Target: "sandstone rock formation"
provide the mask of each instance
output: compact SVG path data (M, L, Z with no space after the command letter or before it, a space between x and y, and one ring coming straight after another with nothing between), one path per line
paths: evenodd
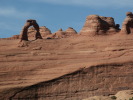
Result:
M120 91L115 95L117 98L117 100L130 100L130 99L133 100L133 94L133 90L122 90L124 91ZM132 98L132 99L131 99L131 98Z
M121 90L123 91L118 91L115 95L105 96L95 96L85 99L82 100L133 100L133 90Z
M51 35L50 35L46 38L52 38L50 39L58 38L62 38L66 37L66 33L61 29L59 29L59 30Z
M36 41L28 41L28 39L27 35L23 38L27 40L21 42L24 48L20 48L16 47L18 40L0 40L0 100L80 100L84 99L86 100L95 99L99 100L109 99L112 95L117 97L120 100L131 98L133 93L132 91L120 92L117 91L126 90L133 90L133 38L129 35L118 37L116 35L92 37L82 36L86 34L95 35L111 34L116 32L120 30L119 25L114 23L113 19L109 17L102 17L93 15L88 17L89 20L85 23L85 27L81 31L81 35L77 35L78 38L53 39L51 40L43 39L39 39ZM61 29L54 34L50 34L51 38L62 38L67 37L67 33ZM31 28L30 31L31 33L35 32L35 28ZM68 32L73 31L70 27ZM27 26L25 30L28 31ZM17 35L13 37L18 38ZM109 97L104 96L109 96Z
M46 37L48 35L52 34L50 28L49 30L46 26L42 26L41 28L40 26L40 32L42 36L42 37Z
M117 29L113 18L111 17L106 17L95 15L89 15L91 16L87 16L86 21L81 31L80 32L81 35L92 35L92 36L96 35L100 35L116 33L118 30L119 32L118 27Z
M104 65L92 66L86 69L87 68L84 68L60 77L53 80L48 81L39 83L34 85L35 86L29 86L21 90L22 91L15 94L15 95L10 98L14 100L14 99L23 98L27 99L27 98L31 99L36 97L37 99L56 100L81 100L84 98L91 97L97 95L102 95L107 96L113 94L114 94L118 91L125 89L133 89L132 81L133 76L132 75L133 69L132 63L127 63L123 64L112 64ZM95 99L98 100L112 100L108 98L110 97L99 97L102 99ZM94 99L86 99L89 100L96 100ZM122 99L117 99L120 100ZM129 70L130 68L130 72ZM118 71L119 69L119 73ZM124 69L124 73L123 71Z
M21 32L20 38L22 42L23 39L24 40L28 41L28 28L31 26L33 26L35 29L36 30L35 39L42 39L41 35L39 31L39 26L36 21L36 20L29 19L29 21L28 19Z
M88 98L86 99L82 99L85 100L112 100L110 97L106 96L95 96L93 97Z
M16 100L20 99L25 100L32 100L36 99L49 100L80 100L95 96L105 95L106 96L115 94L119 91L124 90L133 90L133 56L132 58L133 52L133 40L131 36L126 36L121 35L121 37L116 37L115 35L111 36L91 37L86 37L78 34L78 38L52 39L54 40L41 39L34 41L26 41L31 43L27 47L21 48L15 47L19 40L1 40L0 43L0 86L0 100Z
M60 29L56 32L52 34L47 36L47 39L52 39L57 38L55 39L59 38L63 38L73 36L75 36L77 33L73 28L69 27L66 31L64 31L61 29Z
M41 26L43 27L39 27L39 31L42 37L46 37L47 35L51 35L52 34L50 30L45 26ZM34 27L30 27L28 30L28 36L31 37L35 37L35 35L36 31Z
M71 27L68 28L68 30L67 28L65 32L67 36L72 36L77 34L76 30L75 30Z
M125 34L129 34L133 33L133 16L132 12L127 12L126 15L126 17L123 23L122 22L122 26L121 33Z

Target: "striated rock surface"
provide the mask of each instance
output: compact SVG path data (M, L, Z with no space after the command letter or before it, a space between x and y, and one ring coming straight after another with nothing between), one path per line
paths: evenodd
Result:
M129 34L133 33L133 16L132 12L127 12L126 15L126 17L123 23L122 22L122 26L121 33L124 34Z
M89 15L91 16L87 16L86 21L83 27L80 32L81 35L91 35L89 36L99 35L112 34L117 32L118 30L119 32L118 27L117 29L113 18L111 17L106 17L95 15Z
M82 99L85 100L112 100L110 97L106 96L93 96L95 97L91 97L87 99Z
M0 100L20 100L18 99L27 100L71 100L80 100L88 98L93 96L97 96L104 95L104 96L113 95L122 90L133 90L133 56L132 58L133 52L133 43L132 45L133 40L131 36L126 35L126 36L121 35L121 37L117 37L117 33L116 35L112 35L99 37L87 37L79 35L75 38L51 39L52 40L44 39L40 39L33 41L29 41L28 46L24 47L17 47L18 40L0 40L0 96Z
M132 95L132 91L127 91L123 93L117 91L126 90L133 90L133 38L129 35L122 35L118 34L106 36L103 36L106 34L112 34L120 30L119 25L115 24L112 18L101 17L96 15L92 15L87 18L90 19L85 24L84 29L81 34L71 38L72 37L65 38L63 37L67 37L65 32L61 29L55 33L50 35L53 38L62 38L64 39L38 39L34 41L23 41L20 47L17 46L18 40L14 39L8 40L1 39L0 42L0 100L80 100L88 98L106 99L107 98L100 95L109 96L116 96L121 99L131 97ZM82 36L86 34L92 35L104 35L102 36L98 36L92 37ZM34 29L30 29L31 33L32 33ZM87 30L90 28L92 30Z
M132 100L133 98L133 90L123 90L125 91L120 91L115 95L117 98L117 100Z
M61 29L59 29L59 30L51 35L47 36L47 38L51 38L52 39L57 38L55 39L59 38L63 38L66 37L66 33Z
M67 28L65 32L67 36L72 36L77 34L76 30L75 30L71 27L68 28L68 30Z
M42 37L45 37L52 34L51 32L47 27L43 26L38 28L40 29L39 30ZM31 37L35 37L35 33L36 31L34 27L30 27L28 30L28 36Z
M133 77L133 67L133 63L127 63L123 64L111 64L105 65L91 66L90 68L82 69L61 77L55 79L50 81L39 83L35 85L28 87L22 89L21 92L16 93L15 95L10 98L11 99L20 99L18 98L25 99L30 99L34 98L38 99L55 100L77 100L81 100L81 99L97 95L104 95L108 96L109 95L114 94L118 91L125 89L133 89L132 87ZM98 99L101 100L112 100L102 97L100 97L104 99ZM90 99L88 100L92 100L94 99ZM116 71L120 70L119 71L119 72ZM123 71L124 69L124 73Z
M47 39L52 39L57 38L55 39L60 38L64 38L74 36L78 33L72 28L70 27L65 31L64 31L61 29L60 29L56 32L52 34L47 36Z

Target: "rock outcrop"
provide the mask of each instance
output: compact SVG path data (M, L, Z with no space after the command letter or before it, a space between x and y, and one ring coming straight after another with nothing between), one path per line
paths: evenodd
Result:
M51 39L58 38L62 38L66 37L66 33L61 29L59 29L59 30L51 35L50 35L46 38L50 39L51 37Z
M67 28L65 32L67 36L72 36L77 34L76 30L75 30L71 27L68 28L68 30Z
M93 36L96 35L100 35L111 34L116 32L119 31L118 28L117 29L113 18L111 17L106 17L95 15L89 15L91 16L87 16L86 21L81 31L80 32L81 35L89 35Z
M40 28L40 32L42 36L42 37L46 37L48 35L52 34L51 31L51 30L44 26L43 26L41 27Z
M72 27L68 27L70 28L66 29L66 31L64 31L61 29L60 29L56 32L52 34L47 36L47 39L52 39L57 38L55 39L60 38L64 38L72 36L75 36L77 34L76 29L75 31Z
M133 90L122 90L124 91L120 91L115 95L117 98L117 100L133 100Z
M21 32L20 38L22 42L22 40L24 40L28 41L28 28L31 26L33 26L35 29L36 30L35 39L42 39L41 35L39 31L39 26L36 21L37 20L34 20L30 19L26 21L26 23L23 28Z
M110 97L106 96L95 96L93 97L88 98L86 99L82 99L85 100L112 100Z
M88 68L84 68L69 74L63 76L46 82L42 82L25 88L18 92L14 95L10 97L11 100L15 100L20 98L23 99L30 99L35 98L38 100L38 99L55 100L80 100L84 99L88 97L101 95L108 96L114 94L118 91L130 89L133 89L133 83L132 85L133 79L133 63L131 62L132 63L116 64L110 64L104 65L92 66ZM99 100L106 100L105 97L101 97L104 98ZM125 100L123 99L117 99L120 100ZM93 100L91 99L86 99L89 100ZM107 99L110 100L112 99Z
M83 100L81 99L89 100L89 98L98 100L111 99L107 97L115 96L119 99L116 100L133 98L132 97L133 92L131 91L120 92L118 93L116 92L123 90L133 90L133 45L133 41L132 36L129 35L121 35L121 37L116 37L119 35L109 36L88 37L83 35L101 35L112 34L120 31L119 25L114 23L113 19L110 17L102 17L95 15L90 15L85 25L81 31L81 35L77 38L53 39L54 40L40 39L36 41L27 41L29 37L28 38L27 33L23 33L24 38L21 37L21 39L26 40L21 42L24 48L20 48L16 47L18 40L1 40L0 43L0 90L0 100ZM71 27L68 32L64 31L61 29L54 34L50 34L51 38L62 38L67 37L67 32L69 33L73 32ZM133 32L128 33L127 26L132 32L132 21L128 20L131 24L122 24L128 34ZM36 35L35 29L31 27L29 34L35 32ZM26 29L22 31L27 31L28 25L26 25ZM14 38L18 38L18 36L14 36ZM129 16L131 13L126 14Z
M133 16L132 12L127 12L126 15L126 17L122 25L121 33L124 34L129 34L133 33Z
M51 31L52 30L50 30L45 26L41 26L43 27L39 27L39 31L42 37L45 37L52 34ZM28 36L31 37L35 37L35 35L36 31L34 27L30 27L28 30Z
M117 94L110 96L112 95L108 96L95 96L88 98L82 100L133 100L133 90L122 90L124 91L120 91L116 93Z

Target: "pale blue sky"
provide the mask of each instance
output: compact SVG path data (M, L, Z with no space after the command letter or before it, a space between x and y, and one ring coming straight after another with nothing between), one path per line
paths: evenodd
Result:
M64 30L65 30L69 27L73 27L77 32L79 32L83 26L86 18L87 16L92 14L96 14L101 16L112 17L115 19L115 22L121 25L125 17L125 13L128 11L129 11L133 12L133 0L0 0L0 38L10 37L11 36L17 34L19 34L24 24L27 19L33 19L37 20L38 24L41 26L45 26L49 28L53 33L57 31L57 30L61 28Z

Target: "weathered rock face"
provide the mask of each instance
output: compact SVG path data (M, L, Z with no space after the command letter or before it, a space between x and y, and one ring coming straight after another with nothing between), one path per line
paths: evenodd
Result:
M58 38L62 38L66 37L66 33L61 29L59 29L59 30L51 35L50 35L46 38L52 38L50 39Z
M42 37L46 37L48 35L53 34L50 32L52 31L47 28L48 27L43 26L41 27L40 28L40 32L42 36Z
M123 91L119 91L115 96L117 97L117 100L132 100L133 96L133 90L127 90Z
M126 15L126 17L122 25L121 33L125 34L129 34L133 33L133 16L132 12L127 12Z
M76 30L75 30L71 27L69 27L65 32L67 36L77 35L75 34L77 34Z
M32 26L35 28L36 32L35 39L42 39L42 38L39 31L39 26L36 21L36 20L29 19L29 21L28 19L21 32L20 38L22 42L23 39L24 40L28 41L28 29L31 25Z
M95 15L91 15L87 17L86 20L86 21L81 31L80 32L81 35L100 35L114 33L118 31L118 29L117 29L113 18L111 17L106 17Z
M39 31L42 37L46 37L47 35L51 35L52 33L51 32L47 27L43 26L41 27L39 27ZM36 31L34 27L30 27L28 30L28 36L30 37L34 37L35 35L35 33Z
M112 100L110 97L106 96L95 96L93 97L88 98L86 99L82 99L85 100Z
M25 100L29 99L29 100L33 98L39 100L37 99L41 100L45 99L46 100L80 100L93 96L100 95L104 95L109 96L107 95L115 94L117 91L129 89L133 89L133 83L132 85L133 79L133 63L125 63L123 64L113 64L105 65L93 66L86 69L82 69L70 74L58 78L50 81L40 83L29 87L25 88L18 92L14 95L10 97L10 100L15 100L20 98Z
M124 91L120 91L115 94L116 95L104 96L95 96L88 98L82 100L132 100L133 98L133 90L122 90Z

